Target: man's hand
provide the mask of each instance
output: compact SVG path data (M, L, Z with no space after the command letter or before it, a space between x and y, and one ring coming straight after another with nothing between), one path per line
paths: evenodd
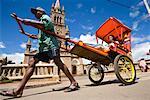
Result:
M21 22L23 21L23 19L18 17L15 13L12 13L11 16L12 17L17 20Z

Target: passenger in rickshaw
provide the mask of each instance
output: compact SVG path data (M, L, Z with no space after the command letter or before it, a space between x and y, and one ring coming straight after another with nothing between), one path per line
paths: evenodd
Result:
M109 41L111 41L107 44L109 45L105 47L104 46L102 47L104 52L109 52L111 49L116 50L116 45L119 45L119 41L117 41L117 39L112 35L109 36Z
M117 40L117 38L112 35L109 36L109 41L108 46L100 46L96 47L99 48L99 49L104 51L105 52L110 52L108 51L112 50L116 51L117 46L119 46L123 48L123 47L127 47L130 42L130 39L128 33L124 33L123 36L122 41ZM131 51L129 51L130 57L131 55ZM130 58L132 58L131 56Z
M109 36L109 42L110 40L109 47L110 48L114 50L116 50L116 48L117 46L126 47L126 49L130 42L129 34L128 33L124 33L123 36L122 41L118 41L117 38L116 38L112 35Z
M117 41L117 39L112 35L110 35L109 38L110 43L108 45L110 49L116 50L116 45L119 45L119 41Z

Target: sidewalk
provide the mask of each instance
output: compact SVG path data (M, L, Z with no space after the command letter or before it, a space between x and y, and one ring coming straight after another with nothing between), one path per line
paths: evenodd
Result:
M60 82L53 81L49 79L32 79L28 81L26 85L25 89L32 88L40 87L45 86L53 85L62 83ZM14 81L11 83L1 83L0 86L0 90L2 90L7 89L5 90L10 89L16 88L19 84L21 80L19 81Z
M150 84L149 86L150 80L150 72L143 73L139 72L141 73L137 73L137 79L135 84L125 86L121 83L116 80L117 79L114 73L111 73L111 75L107 73L104 78L101 85L95 85L90 82L87 76L76 76L75 78L79 83L80 87L81 87L79 91L70 92L68 93L64 92L64 90L57 91L53 91L53 89L58 89L63 88L67 86L69 86L70 83L67 78L62 78L63 81L59 84L44 86L39 87L35 88L25 89L22 97L20 98L16 98L0 96L0 99L3 100L11 100L9 99L18 100L149 100L150 96L149 94L150 92ZM1 90L6 88L8 89L15 88L14 85L19 83L17 82L14 83L16 84L12 83L8 85L6 84L2 86L2 83L0 86ZM48 80L44 82L44 80L42 83L42 80L38 80L36 81L30 80L28 83L28 85L33 82L34 84L35 85L43 83L42 84L48 83Z
M46 79L32 79L27 82L25 89L32 88L34 88L46 86L55 85L64 83L69 82L68 78L66 77L62 77L62 81L60 82L53 81L48 78ZM0 90L4 90L4 89L8 90L6 89L11 89L15 88L19 85L20 81L14 81L11 83L4 83L0 84ZM137 71L137 79L143 79L149 77L148 75L150 74L150 70L149 72L143 72ZM105 73L104 79L103 81L110 79L109 80L117 79L117 78L114 72L112 73ZM79 80L86 79L90 82L89 78L88 80L88 75L84 75L82 76L75 76L73 77L77 78L77 82Z

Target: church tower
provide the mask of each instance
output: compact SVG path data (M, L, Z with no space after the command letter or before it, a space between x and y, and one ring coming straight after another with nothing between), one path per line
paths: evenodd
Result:
M65 9L63 5L61 8L60 1L61 0L56 0L55 4L53 3L51 7L50 14L51 20L54 25L55 31L56 34L61 35L67 38L70 38L70 34L68 25L66 25L65 20ZM83 73L83 68L82 63L83 65L82 58L80 58L67 52L65 51L67 50L60 49L60 55L61 59L65 65L67 65L68 68L72 74L78 74ZM61 47L66 47L65 44L67 43L63 40L59 39L61 42ZM67 48L69 48L68 46Z
M51 17L52 22L54 25L55 30L56 34L61 35L67 37L65 36L70 36L69 29L67 25L65 25L65 10L63 5L61 8L60 4L60 0L57 0L55 4L53 3L51 7L50 17ZM61 40L61 46L64 46L65 45L65 41L63 40Z
M30 57L31 44L31 42L30 38L29 38L26 45L26 49L24 55L25 55L24 58L23 64L28 64Z

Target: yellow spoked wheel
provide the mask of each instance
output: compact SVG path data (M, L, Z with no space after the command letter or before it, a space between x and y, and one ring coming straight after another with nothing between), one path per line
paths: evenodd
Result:
M104 77L104 72L102 67L101 66L97 66L95 63L95 65L91 66L88 73L90 81L96 84L100 84Z
M124 55L119 55L115 58L114 63L115 69L115 73L117 77L120 81L126 85L129 85L134 83L136 78L136 71L132 61L130 58Z

